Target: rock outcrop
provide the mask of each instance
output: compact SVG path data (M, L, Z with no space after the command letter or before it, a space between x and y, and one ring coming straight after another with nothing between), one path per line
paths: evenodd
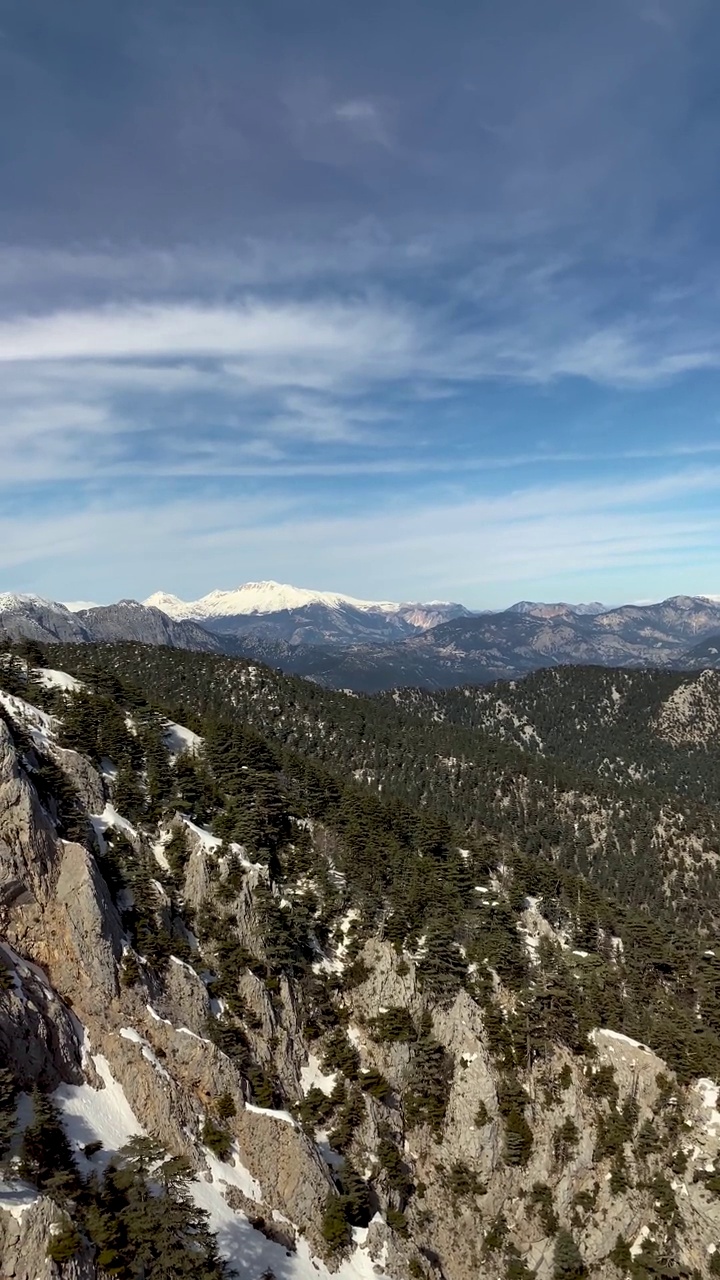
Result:
M26 1087L36 1084L50 1090L62 1083L103 1085L92 1065L93 1056L101 1053L142 1129L156 1136L169 1151L184 1155L201 1176L207 1176L200 1133L207 1110L223 1093L234 1100L237 1114L229 1125L242 1164L259 1186L265 1212L282 1214L318 1255L326 1248L320 1232L324 1204L331 1186L330 1175L314 1145L297 1124L269 1111L247 1109L238 1074L229 1059L203 1035L211 1006L206 987L190 964L172 960L155 1009L119 983L120 964L126 944L120 917L92 854L84 846L59 839L36 797L6 724L0 719L0 890L3 896L1 960L10 973L10 990L0 996L0 1053ZM45 1251L60 1211L43 1198L17 1218L0 1200L0 1274L21 1280L54 1274ZM280 1069L298 1094L299 1027L282 1027L262 987L250 976L248 999L257 1009L263 1035L268 1035L267 1062L274 1060L270 1043L283 1042ZM199 903L208 889L207 852L198 847L190 860L188 882ZM96 1271L80 1259L63 1275L88 1280ZM249 890L237 906L258 936ZM86 780L85 798L95 804L91 766L75 775ZM290 992L285 990L283 1008L292 1011ZM294 1033L296 1053L287 1048Z
M58 1268L48 1255L48 1244L57 1233L61 1231L67 1218L53 1201L46 1197L36 1195L28 1188L15 1184L10 1186L0 1183L0 1262L3 1280L57 1280ZM97 1280L98 1273L90 1250L81 1247L77 1255L63 1266L63 1280Z

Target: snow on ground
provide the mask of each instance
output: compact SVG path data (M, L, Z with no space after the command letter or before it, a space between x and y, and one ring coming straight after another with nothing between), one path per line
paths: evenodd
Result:
M270 1271L277 1280L377 1280L378 1275L368 1251L362 1247L366 1233L361 1232L362 1243L357 1241L350 1257L335 1272L330 1273L321 1261L313 1257L307 1241L300 1236L295 1252L290 1252L281 1245L267 1239L263 1234L252 1227L245 1216L232 1210L223 1197L218 1183L199 1179L190 1184L189 1190L194 1202L208 1213L212 1230L216 1233L220 1252L236 1272L239 1280L255 1280L266 1271ZM357 1229L352 1232L355 1239Z
M0 942L0 949L5 955L13 969L12 978L15 989L23 1003L25 999L22 980L33 976L40 986L48 1003L54 1003L58 999L50 986L44 971L32 962L22 957L6 942Z
M340 940L329 955L323 955L311 965L314 972L343 973L345 966L345 961L350 945L348 936L359 914L355 909L351 909L335 926L333 932L334 936L340 935Z
M35 593L5 592L0 592L0 613L14 610L25 604L49 607L57 612L63 612L64 606L39 595Z
M152 852L155 859L158 864L165 872L170 873L171 868L164 852L164 848L169 841L171 832L163 833L160 838L152 847Z
M154 1021L162 1023L168 1026L172 1026L172 1023L168 1019L162 1018L150 1004L146 1004L146 1009L153 1019Z
M347 1028L347 1035L352 1044L358 1049L363 1049L365 1046L365 1041L359 1028L349 1025Z
M149 1004L145 1007L153 1020L169 1027L179 1034L185 1035L206 1044L211 1044L211 1041L198 1035L186 1027L174 1027L171 1021L160 1016L154 1008ZM176 957L171 957L171 962L182 965L188 968L191 972L195 973L191 966L187 966Z
M354 1251L332 1275L311 1253L307 1241L300 1237L295 1252L290 1252L253 1228L245 1215L232 1209L223 1197L223 1186L236 1187L259 1204L262 1200L261 1187L241 1162L238 1149L234 1146L232 1163L220 1161L210 1151L203 1150L209 1173L209 1181L200 1176L189 1182L188 1191L195 1203L208 1212L211 1229L216 1232L220 1251L242 1280L255 1280L263 1271L271 1270L277 1280L350 1280L374 1280L382 1274L379 1266L374 1264L366 1247L367 1229L353 1229ZM97 1089L90 1084L60 1086L52 1096L61 1113L63 1124L81 1170L86 1173L103 1166L134 1136L146 1133L131 1108L121 1084L114 1077L108 1060L102 1054L90 1055L86 1036L83 1045L83 1061L92 1063L104 1087ZM35 1193L19 1184L10 1185L0 1181L0 1207L19 1219L37 1198ZM295 1126L295 1120L288 1112L261 1108L246 1103L247 1111ZM156 1057L143 1037L131 1027L120 1030L123 1038L140 1046L144 1056ZM90 1158L84 1154L85 1145L99 1141L103 1148ZM327 1148L328 1164L338 1157ZM164 1022L154 1010L148 1005L151 1016Z
M692 1088L698 1097L702 1106L708 1114L705 1120L706 1132L716 1137L720 1136L720 1111L718 1111L718 1096L720 1090L717 1084L708 1078L701 1078L696 1081Z
M37 668L32 672L40 684L47 688L56 688L66 691L74 692L83 688L83 683L68 673L58 670L47 668Z
M137 839L137 831L125 818L120 815L111 803L107 803L101 815L91 815L90 820L99 842L101 851L105 851L106 845L104 837L108 828L112 828L133 839Z
M209 850L216 850L221 846L222 840L218 837L214 835L208 830L197 825L191 819L184 815L181 815L182 821L190 832L195 835L203 847Z
M245 1110L252 1113L283 1122L295 1127L297 1123L289 1111L266 1108L262 1108L253 1104L245 1103Z
M528 896L526 900L526 908L521 919L516 926L523 941L530 963L534 966L540 965L540 958L538 954L541 941L543 937L554 939L556 935L562 946L562 938L555 934L548 922L546 921L538 907L539 899Z
M35 1189L22 1182L8 1182L0 1177L0 1210L9 1213L16 1221L21 1222L24 1215L40 1198L39 1192Z
M100 771L103 778L113 781L116 777L118 773L118 768L111 760L106 757L102 757L100 763Z
M56 719L23 699L19 697L0 691L0 707L4 708L9 717L25 730L39 749L47 751L54 740L57 723Z
M427 953L427 935L423 934L418 938L416 948L414 952L410 951L408 953L415 962L423 960Z
M645 1241L650 1235L650 1227L647 1225L643 1225L640 1230L634 1242L630 1247L630 1254L633 1259L642 1253L643 1245Z
M320 959L312 962L311 966L313 973L317 974L322 973L338 973L343 971L344 966L341 966L337 961L331 960L324 956Z
M185 815L179 815L183 823L190 833L195 836L204 850L215 852L219 850L223 843L220 837L216 836L209 830L198 825ZM227 846L230 853L238 857L244 869L252 871L260 871L264 869L263 864L249 860L244 847L234 842Z
M354 908L349 910L345 916L340 920L337 927L341 934L342 940L338 948L338 955L342 958L347 949L348 943L348 935L359 916L359 912Z
M183 725L171 721L166 724L163 736L165 744L171 754L176 755L186 752L196 754L204 743L202 737Z
M81 1170L87 1172L104 1164L135 1135L143 1135L145 1131L137 1120L118 1081L114 1078L108 1060L100 1054L92 1056L92 1062L105 1087L98 1090L88 1083L80 1085L61 1085L52 1096L62 1115L63 1124ZM89 1159L83 1153L84 1145L100 1140L104 1149Z
M590 1032L590 1038L594 1039L599 1035L647 1053L653 1052L647 1046L635 1040L624 1034L608 1029L596 1029Z
M330 1168L339 1169L345 1164L345 1158L341 1153L332 1148L329 1141L329 1135L327 1131L322 1129L317 1129L314 1135L314 1142L323 1160Z
M261 1202L261 1188L240 1160L238 1151L233 1149L233 1163L219 1161L212 1153L203 1148L209 1171L209 1181L201 1175L188 1183L188 1191L196 1205L208 1212L211 1229L217 1233L219 1251L236 1272L239 1280L254 1280L266 1270L271 1270L277 1280L375 1280L381 1273L375 1266L365 1245L368 1230L353 1230L354 1247L351 1255L332 1275L320 1261L312 1256L307 1241L300 1237L295 1252L290 1252L252 1227L245 1215L232 1209L223 1196L223 1185L234 1186L257 1202ZM62 1085L52 1095L62 1114L63 1123L81 1169L86 1172L102 1166L134 1136L145 1132L135 1116L119 1083L113 1076L107 1059L98 1054L91 1059L105 1087L97 1090L87 1083L79 1086ZM10 1200L17 1214L29 1207L20 1189L0 1183L0 1209ZM248 1111L295 1124L289 1113L246 1106ZM94 1141L103 1142L103 1149L90 1159L83 1154L83 1146ZM126 1027L125 1038L142 1042L142 1038Z
M220 1185L225 1184L229 1186L238 1188L244 1195L258 1203L262 1203L263 1198L260 1184L243 1165L237 1144L233 1142L232 1153L232 1163L220 1160L206 1147L201 1148L209 1169L213 1183Z
M159 1061L148 1041L132 1028L120 1028L119 1034L122 1038L141 1046L142 1055L153 1067L161 1077L170 1082L170 1077L168 1073Z
M313 1087L320 1089L328 1097L332 1092L336 1082L336 1073L326 1074L322 1071L320 1060L310 1053L307 1065L301 1068L300 1075L301 1086L305 1094Z
M188 1028L184 1027L173 1028L178 1033L186 1036L205 1044L212 1045L212 1041L199 1035Z
M337 593L303 589L269 580L260 582L249 582L231 590L216 589L196 601L184 601L170 593L159 591L147 598L143 603L158 608L173 618L202 620L212 617L264 614L297 609L319 604L334 610L348 606L364 612L388 611L397 613L402 607L399 603L368 601Z

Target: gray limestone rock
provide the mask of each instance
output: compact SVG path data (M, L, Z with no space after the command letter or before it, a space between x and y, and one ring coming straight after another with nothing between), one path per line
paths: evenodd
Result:
M46 900L57 858L57 844L52 826L41 806L20 763L10 730L5 722L0 718L0 927L4 915L16 905L24 905L36 899L42 903Z
M101 814L106 804L105 787L101 776L88 759L76 751L55 746L52 750L52 755L68 777L77 792L83 806L88 814Z
M65 842L56 891L56 903L65 910L68 940L75 952L78 968L87 983L103 998L110 1000L118 994L117 964L122 956L123 942L122 929L119 916L111 901L106 885L91 855L81 845Z
M49 1198L34 1195L30 1189L19 1183L2 1184L0 1191L0 1262L2 1280L56 1280L59 1271L48 1255L48 1245L53 1235L62 1229L64 1218L62 1211ZM97 1280L98 1273L88 1249L81 1247L77 1256L63 1267L63 1280Z

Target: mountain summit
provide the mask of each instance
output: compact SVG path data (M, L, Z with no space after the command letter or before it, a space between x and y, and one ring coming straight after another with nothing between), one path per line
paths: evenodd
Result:
M174 595L159 591L144 600L145 605L158 608L176 619L190 618L198 620L223 616L265 614L297 610L316 605L331 609L351 608L362 612L399 612L409 605L394 602L365 600L341 593L312 590L271 581L247 582L231 590L215 590L195 601L187 602ZM450 603L433 601L427 608L461 608ZM415 608L424 606L411 605Z
M428 604L370 601L339 593L310 590L272 581L246 583L233 590L214 590L197 601L187 602L167 593L157 592L145 601L146 606L159 609L175 620L200 622L219 634L237 636L253 635L259 639L299 644L341 645L391 642L424 632L443 622L470 614L459 604L434 601Z

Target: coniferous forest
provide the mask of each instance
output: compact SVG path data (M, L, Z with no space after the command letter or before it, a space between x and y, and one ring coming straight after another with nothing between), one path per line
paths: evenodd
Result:
M329 1252L340 1256L384 1196L385 1221L399 1239L413 1239L418 1187L401 1136L422 1129L442 1142L457 1063L437 1033L437 1021L464 993L479 1011L497 1078L502 1167L520 1174L531 1162L536 1142L530 1081L544 1078L545 1106L556 1105L578 1061L597 1110L594 1162L606 1165L613 1195L636 1185L667 1201L662 1258L648 1245L632 1274L676 1276L680 1230L668 1167L684 1164L676 1090L701 1078L720 1079L720 960L715 951L720 889L716 868L719 827L715 738L697 733L698 713L672 715L684 677L573 668L490 688L361 697L335 693L241 660L136 645L45 647L26 642L7 646L0 665L0 687L11 699L0 711L28 776L62 839L86 844L119 912L126 939L120 979L129 992L152 991L165 980L171 960L196 967L217 1007L204 1032L237 1073L246 1103L288 1111L309 1136L322 1129L338 1159L321 1226ZM19 1158L23 1177L63 1206L68 1222L51 1244L57 1265L74 1258L82 1243L109 1274L166 1280L186 1274L215 1276L224 1270L206 1220L187 1196L188 1165L147 1139L136 1140L98 1175L80 1176L51 1100L36 1089L33 1125L24 1130ZM313 1087L295 1100L259 1043L260 1024L241 987L244 973L260 981L277 1010L290 990L302 1033L336 1083L329 1092ZM372 946L391 946L400 975L414 971L420 1004L378 1006L363 1029L382 1054L401 1049L406 1059L402 1086L365 1062L348 1028L352 994L371 978ZM659 1115L642 1119L632 1096L621 1097L612 1068L598 1061L593 1035L608 1027L662 1058L676 1085L658 1080ZM522 1193L554 1250L554 1277L587 1274L580 1248L547 1183L537 1180ZM62 751L77 753L109 780L112 808L126 824L97 840L79 792L62 764ZM205 1118L201 1140L220 1159L229 1159L236 1102L224 1093ZM214 841L210 889L199 906L188 902L187 877L195 828ZM500 1218L483 1228L484 1256L501 1258L508 1278L533 1274ZM472 1207L488 1195L488 1184L460 1158L443 1172L446 1198ZM52 716L60 753L44 748L13 708L13 697ZM553 1160L561 1170L578 1147L578 1126L567 1115L552 1133ZM377 1118L376 1173L362 1174L357 1147L369 1110ZM6 1071L2 1080L4 1142L8 1159L20 1081ZM251 878L256 943L242 932L236 911ZM176 723L197 737L193 750L170 749L167 728ZM48 664L77 678L71 689L42 679ZM629 1243L618 1238L613 1265L621 1275ZM703 722L711 727L718 694L709 690ZM342 964L318 964L339 942ZM474 1121L481 1131L491 1118L483 1102ZM165 829L161 870L152 842ZM420 1251L411 1275L426 1275ZM617 733L611 715L622 699Z

